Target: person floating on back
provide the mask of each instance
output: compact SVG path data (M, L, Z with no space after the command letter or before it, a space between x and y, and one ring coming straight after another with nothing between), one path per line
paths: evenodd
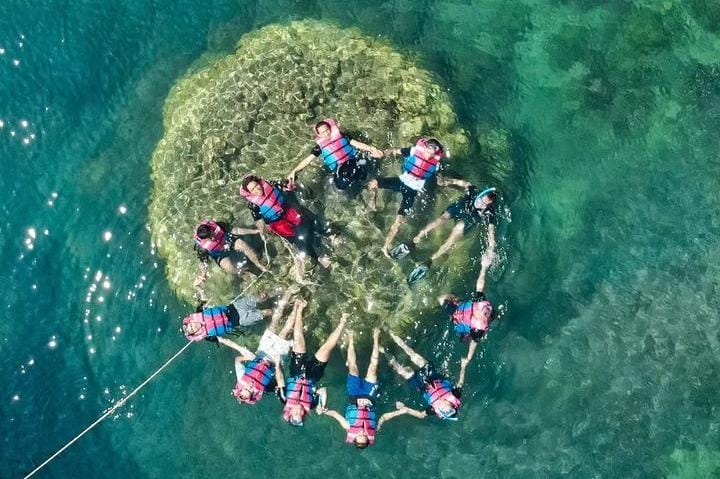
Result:
M268 271L266 266L262 264L255 250L240 237L244 234L259 234L258 229L235 228L231 230L227 223L206 219L201 222L193 235L194 247L200 261L197 274L192 286L197 298L204 302L205 298L203 287L208 277L209 260L213 259L225 272L236 275L246 272L254 274L246 268L248 260L254 264L262 272Z
M197 308L196 312L185 317L182 323L182 331L188 340L193 342L205 340L222 344L237 350L240 346L223 336L230 334L237 328L241 326L249 326L272 314L272 310L266 309L249 308L248 298L238 298L226 306L205 307L202 303Z
M295 247L296 251L293 252L293 259L295 263L295 275L298 282L303 282L306 256L318 261L325 267L329 267L329 260L326 256L318 257L314 247L315 235L314 221L307 211L303 212L298 208L290 205L284 193L288 190L288 185L281 182L270 182L254 175L248 175L244 179L240 188L240 194L246 201L262 237L265 241L263 233L265 226L272 232L286 240Z
M494 252L486 251L481 262L481 269L477 279L474 291L469 299L461 301L456 295L446 294L439 297L439 301L444 311L450 316L455 334L464 342L469 342L468 356L472 357L480 340L485 337L494 318L492 303L485 296L485 280L487 271L491 263Z
M365 154L369 154L372 158L380 158L384 155L381 150L350 138L341 132L335 120L328 118L317 123L313 128L315 146L309 155L300 162L291 172L288 176L290 183L295 183L297 174L311 164L315 158L321 157L324 166L333 176L333 181L338 190L345 190L356 184L360 183L367 177L366 164L367 160Z
M460 186L466 188L465 195L450 204L442 215L425 226L410 242L402 243L391 250L391 257L398 259L403 258L413 250L432 231L451 219L455 221L455 225L447 239L432 256L429 260L417 266L407 278L410 283L416 282L424 277L432 263L445 254L467 233L477 225L483 223L487 225L487 250L495 250L495 209L497 197L496 187L488 187L480 190L463 180L457 179L443 179L438 181L438 184Z
M443 147L437 139L420 137L414 146L400 149L389 149L385 151L386 156L399 154L403 156L402 172L400 176L394 177L381 177L371 180L367 186L370 193L369 208L372 212L376 210L376 197L378 188L390 190L401 193L402 198L399 209L394 221L389 230L382 249L383 253L390 258L388 251L404 220L405 216L409 214L419 192L423 191L426 182L436 177L441 166L440 162L444 153Z
M312 357L307 353L303 330L302 311L306 304L300 297L296 302L296 308L299 304L299 310L295 317L293 333L293 344L290 356L289 375L286 383L282 370L278 369L277 381L278 387L277 391L279 400L284 404L282 415L284 421L293 426L302 426L306 415L319 404L324 405L327 395L325 388L317 388L318 381L323 377L325 368L332 352L341 336L347 320L347 314L343 314L337 326Z
M424 401L427 405L425 412L420 414L422 418L433 415L444 420L457 420L457 414L462 404L461 398L467 364L472 360L472 355L462 358L457 384L453 385L452 380L436 370L434 365L413 350L397 335L390 333L392 339L409 357L412 363L416 366L415 370L399 363L395 357L384 351L388 358L389 364L394 371L409 382L412 387L422 392Z
M282 368L281 357L287 354L291 345L287 339L294 325L295 315L299 309L297 301L294 309L281 331L277 332L278 325L290 298L292 291L288 289L278 303L269 325L260 340L257 352L253 353L248 349L238 345L235 349L241 353L235 359L236 385L232 392L240 404L252 405L259 401L266 392L273 393L276 388L275 369Z
M347 363L348 370L347 383L347 390L349 402L345 409L346 414L342 415L336 411L322 407L317 408L319 414L324 414L333 418L341 425L346 432L345 443L353 444L359 449L363 449L375 443L375 437L384 423L393 418L405 414L410 414L423 418L425 413L408 408L401 402L396 403L396 411L383 414L378 420L375 405L378 395L377 369L379 360L379 329L373 329L373 348L365 379L360 378L354 344L354 334L348 330L348 340Z

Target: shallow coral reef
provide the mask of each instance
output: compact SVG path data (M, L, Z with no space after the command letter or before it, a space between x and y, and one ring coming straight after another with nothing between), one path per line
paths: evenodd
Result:
M198 261L192 248L192 233L199 220L206 217L233 221L236 225L253 223L238 190L243 176L252 171L271 179L281 179L312 148L311 125L326 117L337 118L347 133L379 147L410 145L421 133L439 137L456 156L468 150L468 138L459 126L449 97L428 73L381 41L366 36L356 29L343 29L328 23L305 21L265 27L241 37L234 54L202 58L171 91L164 108L165 132L152 158L153 191L149 218L154 244L167 262L167 275L172 288L185 300L193 302L191 285ZM405 284L403 271L380 256L383 233L397 210L397 198L392 194L381 197L379 214L370 216L363 195L350 199L328 186L328 178L312 167L302 173L299 200L323 221L331 223L340 233L341 241L329 250L335 265L327 272L317 267L310 278L317 285L309 287L314 297L309 315L332 317L342 308L354 309L365 327L394 317L393 323L407 320L415 300ZM289 284L290 256L277 238L271 239L275 253L270 273L251 286L255 292ZM206 290L212 302L227 302L242 285L231 289L231 278L214 266ZM381 174L399 174L399 161L385 159L378 168ZM435 207L433 202L421 202L418 209L425 212Z

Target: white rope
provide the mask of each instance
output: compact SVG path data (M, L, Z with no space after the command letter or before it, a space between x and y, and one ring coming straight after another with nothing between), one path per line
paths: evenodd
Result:
M187 349L193 342L189 342L184 346L168 360L157 370L138 386L129 394L119 400L101 416L41 464L23 478L28 479L34 475L78 440L88 432L113 413L138 392ZM260 279L267 271L264 271L259 275L234 299L233 302L241 297L245 292L249 290L252 285Z
M41 464L23 478L28 479L34 475L73 444L102 421L112 414L138 392L168 366L190 346L193 342L188 342L176 353L169 359L158 369L130 393L126 396L120 399L101 416L85 429Z
M253 280L230 302L232 303L241 298L244 294L246 292L266 273L270 270L267 270L263 271Z

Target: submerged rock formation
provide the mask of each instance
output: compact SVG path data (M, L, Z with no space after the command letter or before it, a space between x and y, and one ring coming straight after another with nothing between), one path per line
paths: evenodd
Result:
M437 136L455 156L468 150L467 134L459 126L449 98L428 72L418 67L382 41L365 36L358 29L342 29L329 23L303 21L265 27L241 37L234 54L202 58L170 92L164 110L165 132L152 157L153 190L149 218L153 240L161 256L167 261L167 275L171 286L184 300L193 301L191 284L198 265L190 237L201 218L229 219L236 225L253 223L250 214L238 193L242 177L251 171L270 179L283 178L312 148L311 126L325 117L338 118L344 131L361 140L382 148L411 145L420 134ZM387 226L394 216L399 198L388 195L376 215L367 214L366 193L351 199L328 186L327 177L311 166L299 176L302 186L297 195L305 206L339 228L341 241L330 249L333 266L328 272L317 266L310 279L316 284L309 288L313 296L307 316L316 332L332 321L322 320L345 310L355 311L359 329L382 322L401 323L410 320L419 292L410 292L400 268L384 259L379 249ZM270 236L275 252L270 273L265 275L251 287L251 291L267 291L277 286L289 285L290 256L277 239ZM228 302L238 290L231 291L231 277L214 266L206 290L212 303ZM385 159L380 162L379 174L399 174L398 160ZM434 208L433 202L420 202L419 210Z

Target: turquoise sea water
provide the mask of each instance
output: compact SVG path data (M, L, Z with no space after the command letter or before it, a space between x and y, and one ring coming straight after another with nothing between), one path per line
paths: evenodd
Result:
M269 23L319 17L387 38L403 51L413 53L446 87L464 124L470 131L480 122L504 127L513 136L515 164L501 188L512 214L501 228L504 263L490 275L489 294L507 309L470 369L462 421L450 424L401 418L387 425L374 448L360 453L342 444L342 433L332 421L313 416L302 430L283 426L275 401L265 401L255 409L239 408L230 396L232 353L204 345L193 348L130 404L62 455L44 471L45 477L167 477L276 476L391 477L720 477L719 425L716 400L720 391L718 174L720 169L720 4L716 1L409 1L104 2L83 0L74 2L7 2L0 5L0 127L2 275L1 304L7 305L0 327L0 431L0 477L17 477L33 468L145 377L185 342L177 331L178 319L189 309L170 293L145 227L149 189L149 158L162 133L162 103L176 79L203 53L228 51L243 33ZM418 325L415 335L418 350L443 362L458 358L461 346L441 339L448 327L440 314ZM326 376L335 408L342 406L343 365L338 353ZM418 400L383 367L385 409L396 399Z

